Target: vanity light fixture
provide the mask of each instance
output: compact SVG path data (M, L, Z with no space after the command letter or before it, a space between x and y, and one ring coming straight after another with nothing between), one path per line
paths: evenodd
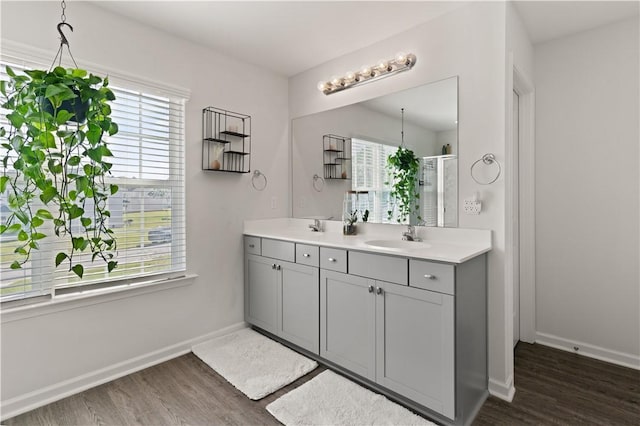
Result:
M335 76L327 81L320 81L317 86L320 91L327 95L349 88L354 87L360 84L367 83L382 78L390 76L399 72L406 71L412 68L416 62L416 56L412 54L398 53L393 59L387 60L380 60L375 65L362 67L360 71L356 72L348 72L342 77Z

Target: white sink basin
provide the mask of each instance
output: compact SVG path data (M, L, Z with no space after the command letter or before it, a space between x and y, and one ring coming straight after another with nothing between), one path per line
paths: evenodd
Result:
M431 247L431 245L426 243L417 241L395 240L369 240L364 243L372 247L385 249L392 250L417 250L426 249Z

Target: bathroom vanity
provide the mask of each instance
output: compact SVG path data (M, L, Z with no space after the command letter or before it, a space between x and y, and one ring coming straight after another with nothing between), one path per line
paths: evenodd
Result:
M491 248L490 231L454 229L425 229L425 242L402 241L399 226L373 225L357 236L343 236L338 227L319 232L304 229L309 222L295 218L245 222L245 321L275 337L286 344L438 421L451 424L469 424L487 397L487 309L486 254Z

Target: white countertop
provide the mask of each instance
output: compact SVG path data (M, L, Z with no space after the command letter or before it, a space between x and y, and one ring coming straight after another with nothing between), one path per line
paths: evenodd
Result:
M423 243L429 246L412 249L402 249L375 247L365 243L374 240L401 240L402 234L406 227L398 225L393 225L361 223L357 224L358 234L353 236L346 236L342 234L342 221L323 221L324 232L312 232L308 226L314 220L287 218L251 220L244 222L244 234L258 237L285 240L300 243L401 256L413 258L453 263L461 263L491 250L491 230L484 230L453 228L417 227L417 232Z

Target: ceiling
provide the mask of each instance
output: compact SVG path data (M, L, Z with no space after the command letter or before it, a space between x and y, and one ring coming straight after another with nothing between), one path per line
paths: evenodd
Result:
M183 38L212 48L226 55L270 69L286 76L294 75L335 58L385 39L402 32L464 5L464 2L430 1L426 2L380 1L351 1L347 2L323 1L297 1L281 2L259 1L94 1L98 6L134 20Z
M458 84L457 77L451 78L401 91L362 102L359 105L396 119L400 119L400 110L404 108L404 120L435 132L457 129L458 99L457 88Z
M636 1L515 1L514 5L526 28L529 36L533 44L541 43L611 23L634 16L638 16L640 8L640 2Z
M340 56L375 43L435 18L468 3L457 1L352 1L347 2L325 1L288 1L281 2L257 1L92 1L99 7L174 35L211 48L226 55L267 68L286 76L294 75ZM533 42L542 42L606 24L638 14L638 1L519 1L514 3Z

